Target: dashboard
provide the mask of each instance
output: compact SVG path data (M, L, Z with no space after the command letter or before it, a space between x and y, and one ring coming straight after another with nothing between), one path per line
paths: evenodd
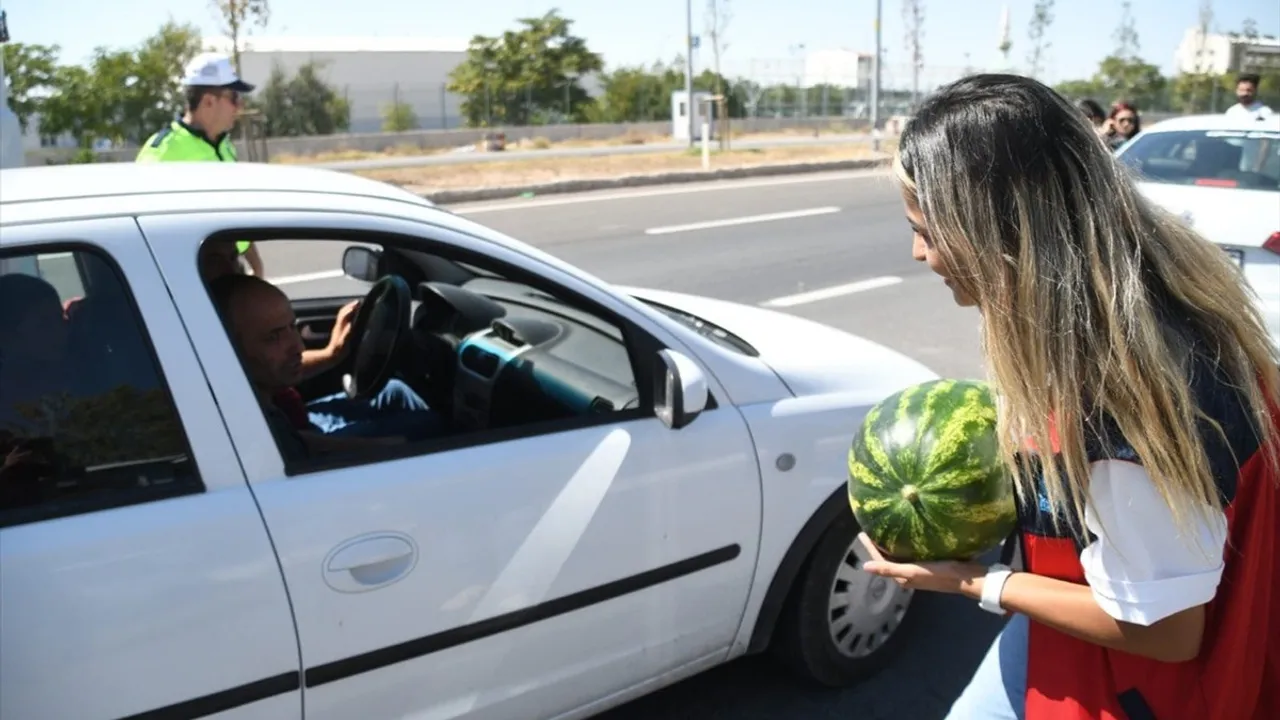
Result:
M433 405L448 405L458 430L469 431L638 408L639 398L633 366L621 331L615 326L526 285L483 276L458 285L430 281L419 286L421 298L413 317L413 339L427 354Z

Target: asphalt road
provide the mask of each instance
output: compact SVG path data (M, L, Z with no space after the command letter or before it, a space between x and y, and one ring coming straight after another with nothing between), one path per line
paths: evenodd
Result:
M535 159L650 154L683 150L688 146L682 141L647 144L557 148L500 152L454 152L432 155L375 158L317 163L315 167L346 171L405 168L422 166ZM828 134L817 136L799 136L757 140L737 140L731 145L735 149L754 149L776 147L810 146L867 142L870 137L865 134Z
M700 294L743 303L766 304L865 336L912 356L946 377L975 377L981 374L976 311L956 307L939 279L910 257L910 236L896 191L884 174L846 173L731 182L460 206L452 209L558 256L610 282ZM854 689L835 691L813 688L796 681L766 656L740 660L599 716L603 720L905 720L942 719L1000 626L1001 620L958 598L917 595L913 621L902 630L912 635L903 653L885 670ZM304 251L292 243L279 243L262 248L268 273L294 297L323 296L360 288L355 282L333 276L342 248Z

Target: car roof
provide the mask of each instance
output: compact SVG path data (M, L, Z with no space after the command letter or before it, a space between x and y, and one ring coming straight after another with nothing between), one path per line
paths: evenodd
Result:
M112 197L140 197L160 193L189 193L194 194L251 191L285 191L341 194L400 201L432 206L426 199L392 185L344 172L310 167L256 163L176 162L166 163L135 163L122 162L13 168L0 170L0 205L34 202Z
M1250 115L1221 114L1206 114L1175 117L1155 123L1144 129L1144 133L1213 130L1238 131L1244 132L1255 130L1271 132L1280 131L1280 114L1260 119Z

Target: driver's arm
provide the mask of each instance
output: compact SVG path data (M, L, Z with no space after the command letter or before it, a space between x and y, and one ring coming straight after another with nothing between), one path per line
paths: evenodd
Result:
M359 305L359 301L352 301L340 309L335 318L328 345L324 348L304 351L302 357L302 379L305 380L327 371L339 363L345 355L355 311Z
M265 272L263 263L256 243L249 245L242 255L249 267L253 275L260 278L264 277Z
M336 365L341 358L340 354L333 351L331 347L321 349L305 350L302 355L302 380L306 380L324 372Z

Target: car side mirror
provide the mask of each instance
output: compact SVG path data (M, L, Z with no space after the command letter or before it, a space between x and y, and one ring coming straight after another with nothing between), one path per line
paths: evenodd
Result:
M664 349L657 354L659 362L655 364L654 403L656 416L670 429L680 429L692 423L707 406L709 393L706 377L701 367L683 354L669 349Z
M342 269L344 274L351 278L367 282L376 282L379 278L379 267L381 259L381 253L368 248L356 246L350 246L345 249L342 260Z

